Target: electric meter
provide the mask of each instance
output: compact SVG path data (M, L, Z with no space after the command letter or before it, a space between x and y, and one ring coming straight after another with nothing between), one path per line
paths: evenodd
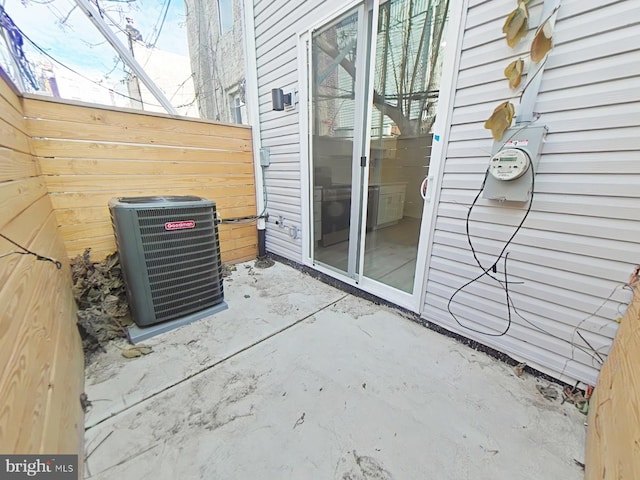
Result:
M515 148L508 148L499 151L490 159L489 172L495 179L506 181L514 180L522 176L529 169L530 161L529 155L523 150Z

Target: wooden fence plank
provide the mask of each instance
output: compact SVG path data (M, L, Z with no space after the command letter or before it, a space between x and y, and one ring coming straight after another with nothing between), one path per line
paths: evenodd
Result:
M83 446L84 433L83 414L79 394L84 391L84 367L82 346L76 325L75 315L67 316L60 323L60 328L54 342L57 347L49 381L50 389L50 399L47 405L44 429L39 450L43 453L56 452L60 454L73 454L84 451ZM59 311L73 313L77 310L68 280L67 287L60 290L60 294L57 300Z
M113 228L110 220L108 218L100 221L86 224L81 224L61 225L59 228L60 235L65 242L73 240L89 239L95 236L107 236L113 234ZM219 226L219 237L221 241L224 241L241 238L247 235L251 235L255 229L255 225L249 224L240 226L236 226L231 224L223 224Z
M31 155L0 147L0 182L8 181L28 177L33 177L39 174L38 166L35 159Z
M81 253L90 246L95 253L115 250L107 203L113 197L156 195L194 195L216 201L218 214L223 218L256 215L254 171L250 128L218 124L206 121L187 121L160 115L151 115L90 106L84 106L28 98L25 102L26 129L32 135L31 146L38 158L69 256ZM237 250L254 244L255 232L250 229L233 230L220 226L222 251Z
M46 195L47 191L43 180L38 176L14 181L6 182L0 184L0 212L3 212L0 216L0 229L2 229L8 222L12 220L33 203L40 198Z
M20 111L16 109L12 103L2 96L0 94L0 112L2 112L2 119L14 128L26 136L28 136L28 133L26 129L26 125L24 117Z
M20 245L29 245L33 240L38 232L42 227L42 222L49 216L52 211L51 203L45 194L27 207L21 215L5 225L2 229L3 234ZM9 280L21 258L21 255L12 255L4 257L0 263L0 286L10 284ZM21 250L9 242L0 237L0 255L10 252Z
M221 251L221 259L223 263L234 264L251 260L256 258L258 251L257 244L227 251ZM98 248L91 248L91 259L94 261L101 261L108 255L114 252L113 248L100 249ZM78 255L84 252L80 251L75 254Z
M163 161L194 161L236 163L253 162L253 157L250 152L238 151L229 151L212 148L179 147L163 145L142 145L73 140L32 138L31 142L34 153L40 157L50 157L98 159L140 160Z
M67 255L71 258L81 254L89 247L92 252L92 259L97 260L101 260L107 255L116 251L115 238L112 231L104 235L73 239L65 241ZM229 234L225 231L227 226L223 224L219 226L221 254L227 259L230 252L250 246L255 245L257 250L257 230L255 224L251 224L249 228L243 229L241 233Z
M254 175L254 168L252 163L248 162L239 163L223 162L216 163L206 162L169 161L127 160L89 159L77 159L45 158L38 158L43 175L93 175L97 176L110 175L195 175L210 176L234 174Z
M21 131L16 129L14 126L6 122L0 118L0 146L20 152L29 154L30 152L29 137Z
M105 221L110 218L107 203L110 198L112 198L110 193L105 195L100 194L101 198L81 199L75 197L74 202L81 201L84 203L98 204L101 206L96 206L61 208L56 209L56 216L60 225L88 224ZM255 196L249 191L249 195L239 196L217 196L215 191L207 195L200 195L204 198L214 199L221 198L217 205L217 209L228 213L228 209L239 207L251 207L255 208ZM55 194L50 197L57 198L64 197L66 194ZM240 215L228 215L225 213L226 216L242 216ZM255 209L248 210L255 213ZM60 205L60 201L55 204ZM92 195L90 194L81 194L84 195Z
M63 240L67 242L74 240L87 240L93 237L105 236L113 234L113 228L110 221L104 221L101 216L102 221L86 224L61 225L58 229Z
M251 140L242 138L210 136L185 133L177 133L166 130L151 128L104 125L97 125L39 119L26 119L27 129L30 134L35 137L96 141L108 141L129 144L153 144L183 147L198 147L234 151L251 151Z
M622 320L611 350L600 372L594 395L590 402L587 438L585 480L630 480L640 478L640 391L640 371L637 367L640 363L640 290L636 286L634 298Z
M185 118L176 119L148 112L121 111L93 106L68 105L60 102L25 99L24 104L24 116L31 118L39 118L76 123L104 126L113 126L126 127L132 129L141 128L161 130L178 134L183 133L194 134L206 136L229 137L251 140L251 127L244 125L230 125L201 119Z
M221 256L222 262L232 264L248 261L256 258L257 252L257 245L255 246L250 246L244 247L226 252L221 252Z
M254 230L254 235L245 235L242 237L235 239L230 239L225 243L226 247L225 252L234 250L239 249L244 247L255 246L257 245L257 230Z
M75 320L75 311L70 288L70 273L63 244L57 233L57 224L47 192L36 161L31 154L31 143L22 114L22 102L0 73L0 144L7 148L0 149L0 228L7 237L41 255L58 259L66 266L59 271L53 263L38 260L32 255L5 255L0 262L0 386L0 451L4 453L81 453L83 413L71 399L78 398L83 389L83 354L81 349L67 347L70 338L79 343ZM0 238L0 254L22 250L5 240ZM56 369L58 356L66 365ZM56 406L65 404L65 410ZM71 424L80 428L67 428Z
M215 201L217 206L224 205L225 200L229 200L236 197L241 197L243 205L246 200L252 200L245 205L255 206L255 195L254 187L246 185L244 186L219 186L211 188L199 188L195 189L181 188L167 188L160 186L156 188L148 190L114 190L110 192L71 192L61 193L51 192L50 198L55 209L79 208L88 207L106 207L111 198L157 195L193 195ZM0 206L3 204L0 199Z
M44 415L48 398L49 381L53 359L53 344L59 323L59 315L63 313L50 308L62 288L68 288L69 269L59 270L51 263L38 261L31 256L22 256L8 282L0 292L0 302L3 306L2 320L0 324L0 365L2 365L0 387L0 403L3 407L0 416L0 438L7 439L10 443L1 447L2 451L15 452L35 452L39 451L44 422ZM44 255L58 257L64 254L60 246L52 245L52 238L56 230L54 217L51 213L29 248ZM24 319L17 322L12 319Z
M255 222L244 224L235 225L233 224L223 224L219 225L219 234L221 239L234 239L241 238L247 235L251 236L255 235L257 231Z
M112 192L122 189L126 190L141 189L153 190L158 189L159 185L169 185L173 188L199 189L216 186L242 186L253 185L253 175L229 174L211 176L147 175L116 175L82 176L58 175L44 177L49 192L94 192L107 191Z

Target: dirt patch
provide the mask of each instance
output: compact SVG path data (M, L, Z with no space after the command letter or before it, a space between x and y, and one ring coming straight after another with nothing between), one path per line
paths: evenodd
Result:
M157 412L150 421L153 439L157 441L168 438L167 433L171 436L180 435L193 435L194 429L209 431L213 431L243 418L252 417L255 413L255 408L248 398L257 390L259 376L250 372L239 372L232 375L215 385L210 385L210 380L198 378L191 383L189 397L193 399L191 403L178 411L167 410L165 406L168 402L168 397L157 398L149 404L147 411ZM137 426L139 420L136 416L133 427ZM147 418L141 415L140 419Z
M272 267L275 263L275 261L270 258L266 256L262 258L257 258L254 264L255 268L264 269Z
M222 264L222 278L227 278L231 277L232 273L236 271L237 271L237 269L235 265Z
M355 465L349 472L343 474L342 480L392 480L393 478L390 472L385 469L379 461L372 457L368 456L359 456L354 449L353 454Z
M347 299L338 302L331 306L330 310L335 312L349 315L356 319L367 316L373 315L381 311L385 311L386 307L377 304L362 300L356 297L348 297Z
M90 248L82 254L71 260L71 267L74 297L78 306L77 319L77 324L82 340L83 348L85 355L85 364L89 364L97 353L105 351L105 345L113 339L126 337L126 326L133 324L130 318L125 286L118 254L114 253L108 256L101 262L93 262L90 258Z

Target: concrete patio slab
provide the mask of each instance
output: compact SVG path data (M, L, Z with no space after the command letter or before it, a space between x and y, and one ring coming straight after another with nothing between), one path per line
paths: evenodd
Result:
M101 385L103 395L126 390L127 408L121 398L110 401L120 409L113 417L90 415L87 420L85 477L95 479L364 479L513 480L581 479L584 475L573 459L583 461L585 418L572 405L546 400L535 387L546 382L526 374L518 378L509 366L410 321L397 312L333 289L287 266L280 265L251 275L242 265L225 286L230 307L223 322L221 315L154 339L154 354L127 362L112 351L88 372L94 390ZM258 301L267 289L273 293L285 320L277 323ZM257 299L241 307L233 299L243 298L249 285ZM113 368L100 384L94 383L109 357ZM137 387L128 377L138 378L145 372ZM296 307L309 313L292 315ZM269 318L267 327L255 318ZM249 336L252 327L260 330Z
M251 262L237 266L235 271L225 281L225 299L230 309L158 337L146 340L142 343L153 348L154 354L132 360L123 359L121 349L127 345L113 344L87 368L85 391L90 399L96 399L91 410L86 414L85 426L89 427L159 392L268 336L273 334L328 305L344 295L341 291L315 280L299 271L278 263L267 270L256 269Z

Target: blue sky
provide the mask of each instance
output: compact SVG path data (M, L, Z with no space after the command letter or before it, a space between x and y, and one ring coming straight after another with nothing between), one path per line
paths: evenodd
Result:
M93 78L103 76L112 70L116 64L117 54L80 10L76 8L74 0L6 0L4 8L17 26L32 40L56 59L82 73ZM128 1L100 0L99 4L123 29L126 24L125 17L133 18L135 27L141 32L145 43L151 42L157 35L167 1L169 2L169 9L156 45L159 49L188 56L184 4L184 0L138 0ZM120 78L123 70L121 62L110 75L111 78ZM122 42L126 44L126 36L118 30L114 28ZM30 48L25 48L27 55L34 51ZM25 38L25 44L29 47L29 42Z

